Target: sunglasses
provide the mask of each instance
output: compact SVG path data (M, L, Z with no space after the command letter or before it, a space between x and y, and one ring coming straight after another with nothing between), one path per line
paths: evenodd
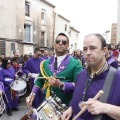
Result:
M55 43L58 44L62 41L62 44L65 45L66 45L67 41L65 40L56 40Z

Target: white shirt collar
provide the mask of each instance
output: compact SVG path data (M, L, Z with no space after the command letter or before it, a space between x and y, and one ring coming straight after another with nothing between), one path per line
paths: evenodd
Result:
M64 60L67 55L66 54L62 56L58 56L58 58L55 53L54 60L56 56L57 58L58 66L59 68L59 66L63 60Z

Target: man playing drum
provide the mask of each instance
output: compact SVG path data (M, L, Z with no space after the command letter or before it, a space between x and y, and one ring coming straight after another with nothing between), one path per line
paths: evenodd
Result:
M2 61L2 68L0 70L0 80L3 84L5 89L5 93L7 97L7 100L5 100L6 106L7 115L11 116L12 114L11 110L19 111L17 110L20 110L16 107L18 107L18 97L15 91L11 90L10 84L11 86L11 84L14 80L15 79L18 77L15 73L15 71L13 67L12 68L10 59L4 58Z
M35 78L39 75L40 71L40 66L39 68L41 61L45 60L39 56L41 56L40 48L39 50L39 48L35 48L34 50L34 54L33 57L29 58L24 65L24 70L23 71L28 75L30 84L30 93L34 85ZM39 93L37 93L37 96L34 100L32 105L35 109L36 108L40 105L43 100L44 96L44 95L39 89Z
M82 70L82 66L80 62L72 57L66 54L66 52L69 46L69 39L64 33L60 33L57 37L55 41L54 47L55 49L55 55L45 61L42 62L40 67L41 69L39 76L39 77L43 77L46 79L42 79L38 78L35 82L34 86L30 95L26 98L26 102L29 107L31 105L34 98L37 97L37 91L43 88L43 85L46 92L46 97L50 97L49 96L52 90L53 91L55 95L59 97L64 104L68 105L70 100L71 100L73 91L74 89L74 84L76 77L77 73L81 71Z
M120 120L120 94L119 90L120 86L120 71L119 71L111 67L110 66L107 62L105 56L106 46L106 42L102 35L98 34L88 34L84 39L83 50L84 56L88 66L88 68L80 72L77 77L76 82L76 86L74 92L73 97L70 103L70 107L65 111L63 115L62 120L68 120L72 117L73 117L79 113L79 111L82 111L84 107L82 107L83 105L86 106L87 110L80 116L75 120L112 120L117 119L115 120ZM99 101L97 100L92 99L96 94L100 90L104 89L104 94L100 97ZM111 73L111 74L108 73L112 72ZM108 88L110 89L105 89ZM111 78L112 76L112 80ZM111 86L110 84L111 82Z

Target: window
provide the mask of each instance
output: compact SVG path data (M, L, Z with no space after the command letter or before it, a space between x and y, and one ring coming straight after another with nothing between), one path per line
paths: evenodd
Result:
M42 25L46 25L46 10L42 9L41 15Z
M41 32L41 47L44 47L44 40L45 42L44 32Z
M6 50L6 45L5 41L0 41L0 55L4 54L5 56Z
M25 24L24 27L24 42L28 42L28 43L32 42L31 39L31 25L29 25Z
M78 39L78 34L76 34L76 39Z
M41 19L44 20L45 18L45 13L43 11L41 14Z
M29 17L30 15L30 6L28 2L25 2L25 15Z
M69 32L69 37L71 37L71 29Z
M13 50L14 52L15 48L15 43L11 43L11 50Z
M65 23L65 31L67 31L67 25Z

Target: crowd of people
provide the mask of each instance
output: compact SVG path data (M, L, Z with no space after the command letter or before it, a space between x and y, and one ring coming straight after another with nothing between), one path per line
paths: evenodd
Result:
M7 115L11 116L13 111L19 111L18 105L19 97L15 91L11 89L11 83L15 80L24 75L28 78L29 82L28 86L30 94L26 99L26 103L28 107L32 106L34 108L38 108L43 101L53 93L61 99L62 103L66 104L68 108L61 117L62 120L69 120L74 118L82 109L81 105L88 109L80 116L78 116L77 120L120 120L120 95L119 90L120 82L119 77L120 79L120 73L119 69L120 65L120 42L118 45L112 44L106 44L104 37L100 34L90 34L85 37L83 45L83 50L77 49L79 50L74 50L72 54L69 54L69 38L63 33L59 33L55 40L54 47L55 52L52 56L48 54L50 52L46 50L42 53L39 48L34 48L34 54L24 55L20 55L18 50L13 52L14 57L10 58L2 55L0 59L0 91L5 94L6 94L6 98L4 97L6 108ZM100 99L96 100L93 99L96 94L101 90L105 90L106 86L110 86L108 91L104 91L104 95L105 93L106 97L108 92L108 96L105 102ZM112 84L111 87L107 81L107 77L111 77ZM113 76L109 76L109 72L114 73ZM97 118L101 115L101 118Z

